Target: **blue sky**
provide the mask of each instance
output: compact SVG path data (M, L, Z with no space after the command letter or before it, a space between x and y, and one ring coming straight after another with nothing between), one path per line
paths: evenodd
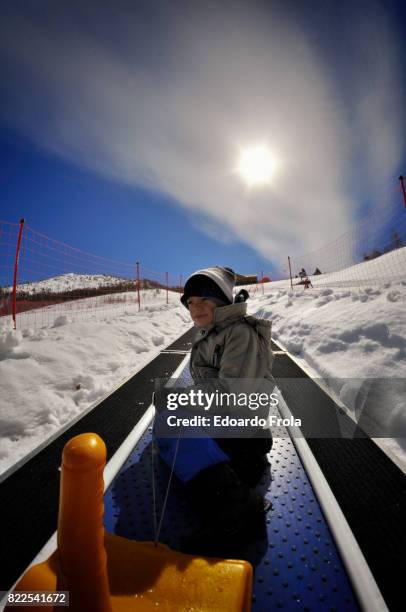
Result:
M286 255L310 252L334 239L370 210L395 184L400 171L406 175L404 35L406 20L402 2L256 1L179 2L96 1L6 0L1 5L0 45L1 93L4 102L0 116L0 219L12 222L24 216L30 226L54 238L90 252L129 263L139 260L151 269L187 275L197 268L215 264L228 265L243 273L266 271L272 275L286 266ZM261 189L247 189L235 172L239 150L259 144L267 144L279 162L272 183Z

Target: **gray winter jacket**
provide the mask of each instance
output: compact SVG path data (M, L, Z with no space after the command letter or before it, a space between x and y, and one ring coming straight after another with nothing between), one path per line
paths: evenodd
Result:
M214 309L214 322L206 329L199 330L192 349L190 363L191 374L196 383L210 378L231 379L235 378L254 379L266 379L273 380L271 374L273 355L270 344L271 334L271 322L246 315L247 303L236 303Z

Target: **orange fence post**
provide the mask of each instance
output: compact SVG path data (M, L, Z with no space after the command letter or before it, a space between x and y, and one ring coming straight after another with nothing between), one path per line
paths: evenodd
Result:
M136 262L137 278L137 298L139 309L140 311L140 275L139 262Z
M20 226L18 238L17 242L15 259L14 268L13 289L12 312L14 327L16 329L16 290L17 286L18 266L20 250L25 219L23 217L20 221Z

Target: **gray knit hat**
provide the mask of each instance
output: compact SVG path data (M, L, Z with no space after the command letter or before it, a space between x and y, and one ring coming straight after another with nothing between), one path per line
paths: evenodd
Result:
M192 296L198 296L205 297L214 301L219 306L233 303L233 290L235 283L235 273L229 268L217 266L196 271L188 278L184 287L184 293L181 298L182 303L186 308L188 298Z

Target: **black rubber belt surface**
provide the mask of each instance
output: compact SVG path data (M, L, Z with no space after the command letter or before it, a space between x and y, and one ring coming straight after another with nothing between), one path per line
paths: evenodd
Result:
M168 346L166 350L183 350L190 351L192 346L193 341L198 332L198 328L196 326L191 328L188 332L175 341L172 345ZM282 349L271 339L271 347L273 351L281 351Z
M56 530L59 493L59 468L64 445L73 436L86 432L95 432L104 439L108 452L108 459L113 455L150 405L155 379L170 376L183 359L183 355L179 354L162 353L86 415L58 437L0 484L0 523L2 527L2 566L0 590L8 590ZM188 350L194 331L190 330L174 343L179 350Z
M404 602L404 583L397 577L396 569L405 566L406 537L404 523L406 512L406 477L375 443L358 430L356 438L308 438L307 441L335 496L356 538L390 610L400 609L400 602ZM316 383L311 383L308 376L286 355L275 355L273 373L292 414L304 422L320 419L328 424L330 430L334 429L338 411L341 423L348 419L348 426L355 429L349 418L343 415L333 400L320 389Z
M190 351L192 346L193 341L197 333L197 327L192 327L184 334L176 340L169 346L164 350L177 350Z

